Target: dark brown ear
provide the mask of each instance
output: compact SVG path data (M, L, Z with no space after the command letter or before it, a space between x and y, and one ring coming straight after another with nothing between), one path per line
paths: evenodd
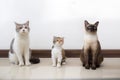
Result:
M97 21L94 25L97 27L99 23L99 21Z
M89 24L87 20L84 21L84 22L86 28Z

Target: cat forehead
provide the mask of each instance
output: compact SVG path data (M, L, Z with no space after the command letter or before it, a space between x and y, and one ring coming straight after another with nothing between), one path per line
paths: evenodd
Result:
M90 24L86 27L98 27L93 24Z
M22 28L26 27L30 27L26 24L16 24L17 27L24 27Z
M62 40L64 39L60 37L56 37L54 39L58 40Z

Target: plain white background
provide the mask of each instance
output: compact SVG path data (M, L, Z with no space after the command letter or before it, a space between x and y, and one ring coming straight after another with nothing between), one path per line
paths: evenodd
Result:
M53 36L60 36L64 37L65 41L64 46L65 49L81 49L83 45L84 27L84 20L88 20L90 23L94 23L97 21L101 22L100 23L98 27L98 36L101 43L102 49L120 49L120 0L0 0L0 49L9 49L9 46L11 41L14 36L15 32L15 26L14 22L23 23L27 21L28 19L30 22L30 29L31 27L30 35L31 43L30 45L32 49L51 49L52 44Z

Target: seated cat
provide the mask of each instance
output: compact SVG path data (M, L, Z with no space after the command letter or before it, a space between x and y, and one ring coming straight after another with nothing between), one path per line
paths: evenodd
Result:
M29 34L30 30L29 25L29 21L27 21L27 22L23 24L19 24L15 22L16 28L16 33L14 38L11 43L9 53L9 58L10 62L15 64L19 64L19 66L27 65L27 66L32 64L39 63L40 62L39 58L36 58L31 56L31 52L29 46Z
M89 69L91 67L94 71L97 67L101 66L100 65L103 61L103 55L101 53L101 48L100 43L98 39L97 33L97 29L99 22L97 22L94 24L87 23L89 22L85 20L85 29L84 44L83 49L81 55L80 53L80 58L82 62L83 66L85 66L86 69Z
M64 48L63 50L62 46L64 42L64 38L62 37L54 37L53 42L52 51L51 49L51 54L53 65L52 66L56 67L54 66L61 67L62 64L65 64L66 60Z

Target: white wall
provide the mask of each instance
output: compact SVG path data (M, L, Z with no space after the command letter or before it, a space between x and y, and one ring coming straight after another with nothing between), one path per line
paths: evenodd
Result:
M53 36L61 36L65 37L65 41L64 48L67 49L81 49L83 45L84 25L84 20L88 20L89 22L94 23L95 21L99 21L100 22L98 32L98 36L101 43L102 48L105 49L120 49L120 0L0 0L0 49L9 49L9 45L12 38L14 37L15 29L14 21L18 22L19 23L23 23L28 20L30 21L31 33L30 31L31 43L31 48L36 49L50 49L52 45L52 42Z

